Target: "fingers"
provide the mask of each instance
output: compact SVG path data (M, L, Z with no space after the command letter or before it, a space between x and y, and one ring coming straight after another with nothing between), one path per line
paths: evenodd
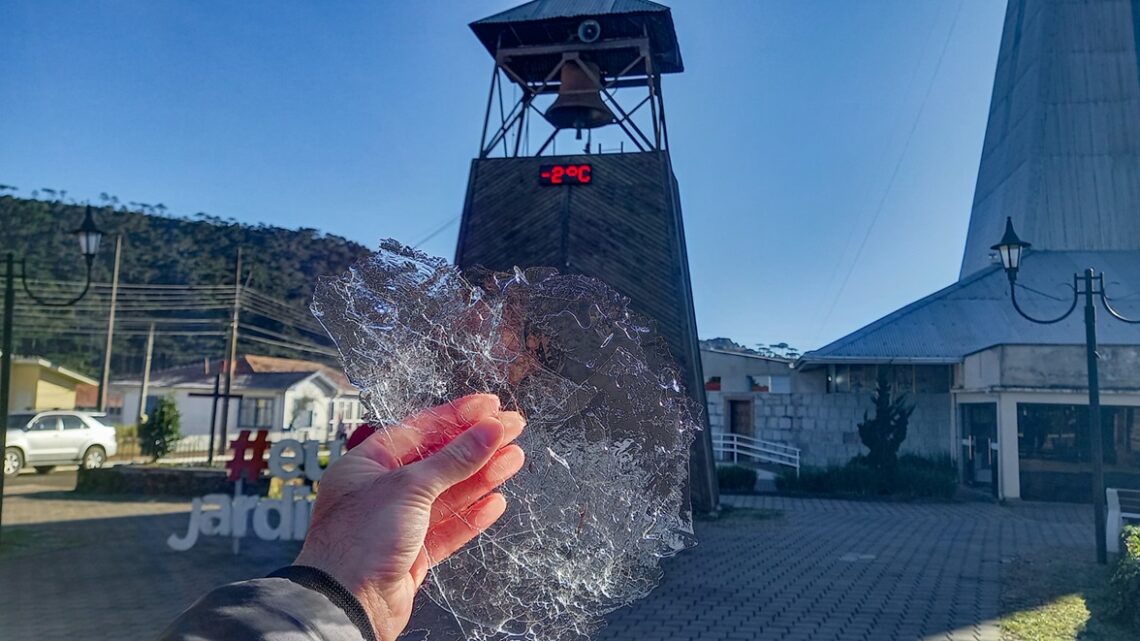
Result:
M453 554L497 521L506 510L506 499L500 494L496 493L487 496L472 505L461 513L444 520L430 528L425 540L423 550L410 571L417 586L421 584L428 570Z
M429 523L430 527L464 511L479 499L492 491L517 473L524 466L525 456L521 448L513 444L504 447L494 454L489 462L472 476L446 490L433 504Z
M401 464L405 465L428 457L438 451L475 421L468 424L463 424L459 427L439 429L432 431L431 428L422 432L412 434L411 439L417 441L416 446L407 448L399 458ZM526 423L522 415L515 411L505 411L487 416L500 420L504 427L504 437L501 444L509 443L520 435ZM400 428L407 428L402 423Z
M390 468L409 463L437 451L458 434L482 418L499 415L500 411L500 402L497 396L490 394L473 394L429 409L414 415L395 425L379 430L359 446L350 451L377 461Z
M504 428L503 444L511 443L521 434L526 424L526 421L522 414L516 411L505 411L500 413L498 417Z
M413 487L417 487L428 493L434 502L444 491L476 474L490 459L502 443L504 435L504 426L499 420L492 418L483 418L459 435L437 452L406 467L406 471L410 478Z

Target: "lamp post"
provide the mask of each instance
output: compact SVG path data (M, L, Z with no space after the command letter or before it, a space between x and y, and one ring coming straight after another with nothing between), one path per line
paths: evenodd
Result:
M1069 317L1083 296L1088 384L1088 416L1090 451L1092 467L1092 491L1094 511L1097 560L1099 564L1107 564L1103 432L1101 421L1096 321L1097 317L1094 299L1098 299L1108 314L1120 321L1131 324L1140 324L1140 319L1128 319L1113 308L1106 294L1103 273L1097 273L1091 268L1073 275L1073 299L1069 309L1059 316L1048 319L1035 318L1026 313L1017 302L1015 285L1023 252L1031 244L1021 240L1014 231L1011 219L1007 217L1005 232L999 243L990 247L998 252L1010 283L1011 301L1016 311L1024 318L1038 324L1055 324Z
M0 525L2 520L4 481L9 469L18 463L17 456L9 456L6 445L6 431L8 427L9 401L11 378L11 362L13 346L13 334L16 264L14 252L8 251L5 258L3 319L0 328L0 419L5 423L0 431L0 450L3 454L4 470L0 477ZM34 301L42 305L56 307L70 306L82 299L90 289L92 268L103 234L95 224L92 209L88 204L81 226L72 232L77 239L86 264L86 276L84 286L79 294L67 300L53 300L42 298L31 291L27 281L24 260L20 264L20 278L25 293Z

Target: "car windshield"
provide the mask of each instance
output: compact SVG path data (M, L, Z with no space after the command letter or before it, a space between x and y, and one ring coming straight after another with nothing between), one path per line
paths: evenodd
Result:
M30 413L17 413L15 414L9 414L6 427L10 429L21 429L27 426L27 425L35 415Z

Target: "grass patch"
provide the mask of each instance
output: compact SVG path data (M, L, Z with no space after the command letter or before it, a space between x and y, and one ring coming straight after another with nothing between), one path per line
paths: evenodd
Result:
M1090 559L1091 551L1054 550L1033 557L1018 559L1004 568L1002 580L1002 617L1000 623L1003 641L1135 641L1137 634L1108 620L1107 610L1110 602L1107 582L1113 566L1100 567Z

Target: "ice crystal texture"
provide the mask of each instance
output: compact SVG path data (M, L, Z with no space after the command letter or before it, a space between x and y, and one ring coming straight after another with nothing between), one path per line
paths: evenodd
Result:
M588 639L601 625L602 615L648 594L660 578L659 560L694 544L688 498L688 451L699 425L665 348L650 324L629 311L627 299L598 280L539 267L507 274L481 271L465 276L448 263L389 240L340 278L319 283L312 310L336 342L347 374L360 389L371 422L383 425L472 392L498 393L505 408L521 410L529 424L518 442L528 457L523 470L502 488L509 510L491 529L433 569L424 588L429 598L450 617L420 613L412 620L434 639Z

